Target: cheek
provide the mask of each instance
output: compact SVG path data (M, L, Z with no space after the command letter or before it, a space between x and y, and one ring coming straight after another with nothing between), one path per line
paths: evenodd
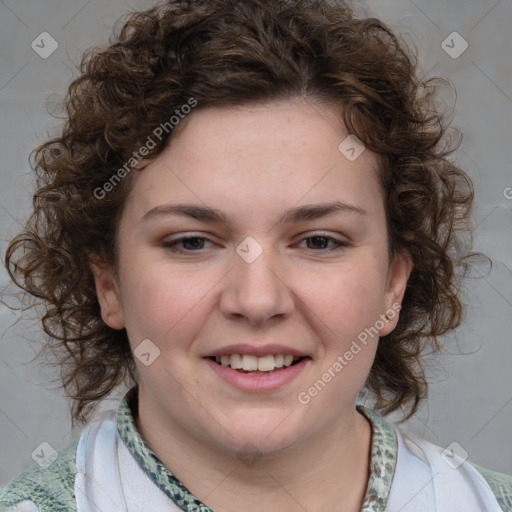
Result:
M309 297L312 302L303 301L320 314L310 316L316 332L322 340L318 354L320 358L322 374L317 377L324 382L330 382L322 392L323 398L319 403L337 403L341 397L355 399L366 380L374 360L379 338L376 323L383 312L382 307L383 280L377 268L366 266L353 266L350 272L342 272L324 281L324 293L317 293ZM314 394L316 388L311 390ZM316 385L312 382L312 388Z
M380 269L375 265L354 264L329 273L323 281L322 287L318 287L314 293L309 295L317 304L320 312L324 311L330 318L338 318L341 324L354 325L361 322L375 321L375 317L381 313L384 295L384 278Z
M383 295L383 279L377 267L364 265L352 267L350 272L340 272L333 277L324 280L324 294L317 293L308 305L318 313L309 318L322 342L318 347L318 355L322 360L322 370L337 376L325 375L326 379L332 378L334 383L329 392L325 394L325 400L329 396L334 399L343 390L351 396L356 396L366 379L374 360L379 338L377 324L382 313Z
M138 338L153 338L158 339L177 322L186 305L183 294L179 277L165 274L165 269L160 265L155 265L142 255L126 251L130 256L120 263L120 273L122 304L128 334L131 342L135 343Z
M127 332L132 346L147 338L151 339L163 352L165 347L179 348L184 342L197 336L197 332L205 321L206 311L211 310L211 300L216 290L215 285L219 279L217 275L204 269L193 272L185 272L183 268L173 267L161 260L149 262L149 258L139 257L132 254L120 279L124 284L122 289L123 307Z

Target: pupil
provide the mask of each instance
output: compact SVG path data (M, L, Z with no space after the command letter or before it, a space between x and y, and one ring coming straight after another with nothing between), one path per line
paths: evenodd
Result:
M200 248L201 244L204 241L199 237L191 237L183 240L183 243L185 247L188 243L189 245L188 249L189 248L195 249ZM191 243L191 241L196 241L196 243Z
M315 242L321 241L324 243L321 243L322 247L320 248L325 248L326 238L322 236L313 236L315 237L311 237L311 242ZM317 245L314 243L315 247L313 248L319 248L318 245Z

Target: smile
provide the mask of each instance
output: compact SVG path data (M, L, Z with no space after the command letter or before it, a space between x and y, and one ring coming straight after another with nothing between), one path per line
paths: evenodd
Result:
M208 365L221 380L242 391L249 392L261 392L277 390L293 380L313 361L310 357L296 357L289 355L273 355L261 357L233 354L229 356L216 356L221 360L216 362L216 357L208 357L204 359ZM268 370L260 370L260 360L262 364L261 368L273 368ZM234 370L231 364L241 367ZM256 369L245 369L247 368L258 368Z
M216 363L237 370L248 372L272 372L278 369L291 366L302 358L301 357L285 354L267 355L262 357L258 357L247 354L231 354L212 357Z

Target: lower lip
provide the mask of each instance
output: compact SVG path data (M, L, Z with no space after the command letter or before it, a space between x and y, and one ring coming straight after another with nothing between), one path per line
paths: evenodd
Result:
M271 391L277 389L291 381L299 375L310 362L310 358L305 357L295 365L281 369L269 374L242 373L229 367L223 366L207 358L206 362L216 374L230 384L239 389L245 391L252 392Z

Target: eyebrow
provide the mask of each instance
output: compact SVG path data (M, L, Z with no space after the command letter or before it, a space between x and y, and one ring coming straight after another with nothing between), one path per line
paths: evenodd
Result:
M229 225L229 220L225 213L220 210L200 205L188 204L169 204L156 207L150 210L141 218L141 222L156 217L166 215L187 217L204 222L214 224L222 224ZM355 213L362 216L367 215L367 211L360 207L342 202L337 201L328 203L307 205L291 208L278 220L277 224L295 223L312 220L337 213Z

